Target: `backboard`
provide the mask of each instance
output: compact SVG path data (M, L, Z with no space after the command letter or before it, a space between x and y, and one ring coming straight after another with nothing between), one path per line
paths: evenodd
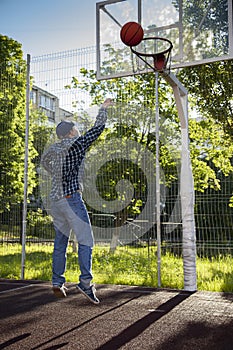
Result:
M96 27L97 61L97 80L106 79L143 73L153 70L132 53L131 49L123 44L120 39L120 30L123 25L131 20L140 23L144 30L144 37L161 37L169 39L173 45L171 56L171 69L229 59L233 59L233 27L232 0L109 0L96 3Z

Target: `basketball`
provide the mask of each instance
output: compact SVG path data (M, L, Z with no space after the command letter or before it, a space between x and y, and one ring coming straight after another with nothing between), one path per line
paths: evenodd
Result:
M122 26L120 33L120 37L123 43L128 46L135 46L139 44L142 41L144 33L142 26L139 23L135 22L128 22Z
M165 67L166 59L165 55L163 54L159 54L154 61L154 65L155 69L159 71L163 69Z

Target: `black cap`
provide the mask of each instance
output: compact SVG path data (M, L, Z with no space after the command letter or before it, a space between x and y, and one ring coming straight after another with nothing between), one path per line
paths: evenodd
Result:
M61 139L62 138L68 134L69 134L69 133L75 124L73 122L69 121L62 121L57 125L56 129L56 133L58 137L59 138Z

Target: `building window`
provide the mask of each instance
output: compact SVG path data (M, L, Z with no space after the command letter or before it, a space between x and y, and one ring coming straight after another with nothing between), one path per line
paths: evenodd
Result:
M55 111L55 106L54 99L48 96L42 95L40 95L40 104L39 102L40 107L47 109L51 111Z
M30 99L32 102L32 103L36 105L37 103L37 95L36 91L30 91Z

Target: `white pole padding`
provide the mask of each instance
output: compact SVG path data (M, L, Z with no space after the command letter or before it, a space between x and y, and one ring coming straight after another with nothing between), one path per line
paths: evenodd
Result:
M180 185L181 196L182 226L183 230L183 258L184 280L184 289L188 291L197 291L196 268L196 235L194 213L194 188L192 172L189 150L188 129L181 129L182 150L181 161L181 187Z
M175 76L171 73L167 73L163 75L166 81L172 86L181 125L181 143L182 147L181 154L181 163L180 186L182 220L183 242L183 258L184 280L184 289L192 292L197 290L196 263L196 235L194 211L194 185L191 162L190 156L189 143L188 120L188 95L187 91Z

